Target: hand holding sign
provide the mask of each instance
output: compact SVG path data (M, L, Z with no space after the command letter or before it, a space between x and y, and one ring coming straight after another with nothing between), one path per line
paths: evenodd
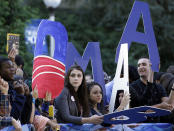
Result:
M1 75L0 78L0 90L2 94L7 95L8 93L8 91L9 87L8 82L7 82L1 78Z
M51 96L52 96L51 92L48 92L47 90L46 95L44 99L44 101L51 101Z
M120 104L120 106L115 110L117 111L121 111L122 110L129 104L130 100L130 94L127 92L125 92Z
M16 50L13 48L12 48L9 53L8 56L9 59L13 62L15 62Z
M149 69L148 82L153 83L154 74L154 70L153 72L151 67L152 65L150 62L149 68L151 69Z
M38 93L37 84L33 90L32 94L33 98L37 99L38 97Z

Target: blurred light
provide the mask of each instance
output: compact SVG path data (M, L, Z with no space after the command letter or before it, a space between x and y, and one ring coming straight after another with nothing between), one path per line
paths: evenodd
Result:
M62 0L43 0L45 5L46 5L47 8L56 8L60 5L61 1Z

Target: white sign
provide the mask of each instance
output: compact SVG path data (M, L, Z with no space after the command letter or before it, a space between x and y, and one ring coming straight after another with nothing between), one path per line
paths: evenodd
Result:
M109 113L112 113L114 110L115 101L118 89L119 90L125 90L123 91L129 93L129 85L128 70L128 45L126 42L125 44L121 44L121 46L119 56L116 72L114 79L114 83L113 85L111 97L109 105ZM124 64L124 68L123 66L124 71L123 74L124 75L121 79L120 77L123 64ZM129 103L126 108L125 106L125 109L128 109L129 107Z

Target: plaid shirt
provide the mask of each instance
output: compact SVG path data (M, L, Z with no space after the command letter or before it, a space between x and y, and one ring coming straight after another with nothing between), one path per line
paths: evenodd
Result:
M1 94L1 91L0 94L0 116L3 116L1 117L5 116L9 116L9 112L10 114L9 109L9 95L7 95Z
M4 127L11 126L12 124L12 118L10 117L0 117L0 129L2 129Z
M12 125L12 121L11 117L7 117L9 116L9 95L7 95L1 94L1 91L0 94L0 130L3 126L4 127Z

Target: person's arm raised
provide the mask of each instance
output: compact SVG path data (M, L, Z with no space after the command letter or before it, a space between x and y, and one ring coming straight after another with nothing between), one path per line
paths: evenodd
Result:
M168 104L172 104L174 107L174 83L171 89L170 94L168 100Z
M13 118L12 119L12 124L16 130L14 131L22 131L21 124Z
M125 92L122 100L121 101L120 105L116 110L116 111L120 111L124 110L124 109L130 101L130 94L129 94L126 92Z
M9 86L7 82L1 78L1 75L0 78L0 90L3 95L7 95L8 93Z

